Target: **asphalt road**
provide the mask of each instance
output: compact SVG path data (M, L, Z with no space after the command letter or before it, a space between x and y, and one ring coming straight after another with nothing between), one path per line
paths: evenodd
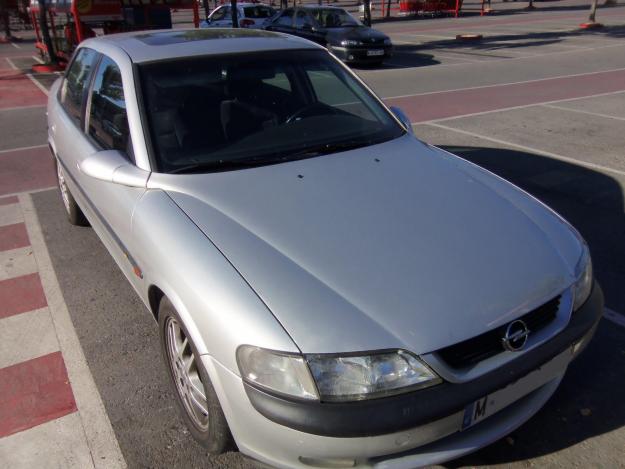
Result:
M625 324L625 242L624 196L625 180L625 46L625 7L599 10L598 16L607 26L601 31L580 33L576 26L585 19L586 2L570 0L538 4L543 12L490 17L390 22L376 26L390 34L398 46L396 56L382 69L356 69L357 73L390 104L401 104L413 121L416 134L422 139L445 148L514 182L559 212L580 230L590 245L596 274L606 294L606 304ZM160 353L156 325L91 229L72 227L66 223L57 191L42 191L32 196L65 300L128 467L256 467L235 451L210 459L191 438L179 418ZM558 392L538 415L510 436L466 458L450 463L448 467L482 466L625 467L625 326L603 319L594 342L571 367ZM0 112L0 150L46 143L43 107ZM485 34L484 42L460 43L450 40L463 31ZM12 60L17 67L28 66L30 59L25 55ZM38 76L42 84L48 87L55 76Z

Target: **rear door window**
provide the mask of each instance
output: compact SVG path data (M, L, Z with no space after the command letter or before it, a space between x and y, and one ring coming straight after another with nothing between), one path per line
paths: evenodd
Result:
M272 17L275 13L273 9L267 6L257 5L258 6L244 7L245 17L259 19Z
M86 92L92 72L98 58L98 53L92 49L86 48L80 48L76 57L67 72L60 91L60 101L62 106L78 127L82 125L82 117L83 105L85 101Z
M113 60L108 57L104 56L99 65L94 81L91 97L88 132L95 142L104 149L116 149L132 158L132 148L130 136L120 69Z
M288 27L292 27L292 22L293 10L291 9L287 9L281 14L275 22L276 26L277 25Z

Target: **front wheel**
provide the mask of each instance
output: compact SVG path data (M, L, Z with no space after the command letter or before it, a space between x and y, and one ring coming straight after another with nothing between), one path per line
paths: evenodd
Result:
M214 389L195 347L175 309L169 300L165 296L159 305L159 327L163 354L176 394L181 413L187 427L194 438L213 455L222 453L232 445L232 437L226 420Z

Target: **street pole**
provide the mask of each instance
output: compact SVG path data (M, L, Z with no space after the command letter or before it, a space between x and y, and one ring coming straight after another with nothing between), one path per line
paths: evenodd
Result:
M231 8L232 26L233 28L237 28L239 27L237 10L237 0L231 0Z
M43 41L46 47L50 64L53 65L58 65L58 59L55 53L53 43L50 34L48 26L47 16L47 0L39 0L39 17L40 29ZM75 27L80 29L81 25L80 24L76 24Z

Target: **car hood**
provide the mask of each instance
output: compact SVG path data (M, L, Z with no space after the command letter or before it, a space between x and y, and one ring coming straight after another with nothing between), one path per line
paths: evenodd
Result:
M361 149L292 162L237 171L197 175L154 175L155 181L198 226L247 281L304 353L342 352L399 348L425 354L505 323L560 293L574 282L574 269L583 249L577 233L556 214L519 189L487 171L407 135L392 141Z
M331 43L338 43L342 40L348 39L353 40L359 40L368 44L371 43L383 43L388 37L383 33L365 26L361 26L357 27L335 28L327 28L327 40Z

